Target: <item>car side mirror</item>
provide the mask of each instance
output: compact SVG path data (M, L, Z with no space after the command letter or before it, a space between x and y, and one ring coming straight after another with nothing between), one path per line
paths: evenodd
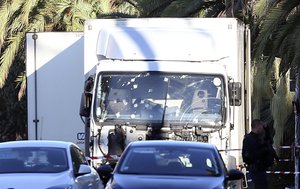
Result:
M91 173L91 171L92 171L90 166L89 165L81 164L79 168L78 173L77 172L76 176L79 176Z
M243 178L244 178L244 174L243 172L236 169L232 169L228 171L226 178L228 180L239 180Z

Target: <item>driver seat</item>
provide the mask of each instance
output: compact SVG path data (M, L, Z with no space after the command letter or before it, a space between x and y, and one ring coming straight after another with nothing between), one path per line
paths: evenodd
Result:
M130 91L125 89L111 89L109 94L108 95L108 107L109 113L114 114L118 113L123 114L127 114L130 112L132 105L132 101Z
M191 106L191 110L196 111L200 111L204 109L207 109L208 107L208 94L207 90L195 90L192 101Z

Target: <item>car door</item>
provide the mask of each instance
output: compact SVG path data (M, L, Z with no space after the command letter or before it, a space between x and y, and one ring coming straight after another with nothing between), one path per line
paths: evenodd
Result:
M73 166L75 181L76 184L79 189L98 189L102 188L100 183L102 182L96 172L91 168L91 172L83 175L78 174L79 172L80 165L85 164L83 165L88 165L88 162L87 162L83 152L78 148L72 145L71 150L72 164Z

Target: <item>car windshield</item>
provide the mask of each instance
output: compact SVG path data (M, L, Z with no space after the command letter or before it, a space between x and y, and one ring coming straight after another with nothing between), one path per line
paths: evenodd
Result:
M18 148L0 148L0 174L5 173L56 173L68 170L68 163L67 159L66 150L62 148L36 147L22 147Z
M145 72L141 73L103 73L99 75L95 103L95 109L94 113L97 122L120 121L124 123L146 122L151 124L159 123L168 124L200 124L203 126L222 126L225 116L224 103L225 105L224 78L219 75L183 74L168 74L160 72Z
M214 151L207 149L192 148L188 148L184 147L180 148L176 147L175 149L163 147L136 147L127 152L124 159L120 164L120 168L118 170L119 173L124 174L135 174L168 175L195 176L219 176L221 173L221 165L216 153Z

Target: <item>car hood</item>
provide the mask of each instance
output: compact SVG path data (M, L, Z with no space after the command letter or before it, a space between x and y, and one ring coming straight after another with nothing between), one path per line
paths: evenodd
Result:
M220 188L223 186L224 178L222 177L214 177L180 176L165 176L143 175L127 175L115 174L112 178L110 183L112 186L117 185L116 189L117 188L124 189L159 189L163 188L172 189L187 189L185 188L194 189L209 189Z
M1 188L8 189L6 188L17 189L45 189L50 187L68 184L72 183L71 182L71 171L66 171L68 172L56 173L20 173L4 174L0 174L0 182Z

